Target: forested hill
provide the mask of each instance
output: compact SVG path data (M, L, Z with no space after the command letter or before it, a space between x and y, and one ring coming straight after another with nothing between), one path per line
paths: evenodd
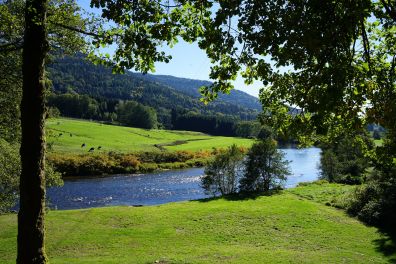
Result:
M190 95L194 97L200 97L199 89L198 88L202 86L208 86L212 84L211 82L202 80L197 80L185 78L181 78L168 75L157 75L145 74L147 75L140 75L147 80L156 82L167 85L177 90ZM250 109L255 109L259 111L261 110L261 104L257 98L246 93L238 90L232 90L230 94L219 94L219 98L217 100L234 104Z
M220 114L234 117L243 120L254 120L261 108L258 99L243 92L239 91L235 91L226 96L222 96L216 101L205 106L199 101L199 95L198 88L203 85L210 84L209 82L179 78L168 76L144 75L137 73L128 72L122 75L111 74L111 69L101 66L95 65L87 61L81 56L75 57L65 57L57 60L48 67L55 92L58 93L65 93L69 92L89 95L93 97L101 97L114 99L133 100L152 107L159 112L167 112L169 117L171 110L176 108L203 114L217 115Z

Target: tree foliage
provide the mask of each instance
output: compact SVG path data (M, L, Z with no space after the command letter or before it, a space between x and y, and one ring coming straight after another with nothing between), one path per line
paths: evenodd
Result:
M356 216L361 220L367 223L384 227L393 230L396 217L396 172L395 166L389 170L374 170L367 184L356 189L347 205L348 212Z
M18 197L18 187L20 171L20 160L18 150L18 145L15 144L13 145L2 139L0 139L0 213L8 211L15 203Z
M8 211L16 205L19 197L19 176L21 172L21 165L19 153L19 144L14 142L15 143L10 143L0 138L0 214ZM54 169L50 164L46 164L45 171L46 185L47 187L58 186L63 186L63 181L60 173L55 171Z
M224 195L236 193L238 190L238 185L239 181L242 176L243 172L243 163L244 153L234 144L227 149L217 154L207 165L205 169L205 174L201 180L201 185L205 192L214 196L218 194Z
M235 129L235 134L240 137L249 138L254 138L258 136L259 135L261 126L259 122L249 121L243 121L236 124Z
M258 141L252 145L251 149L248 151L245 163L245 173L243 177L240 181L240 190L246 192L267 192L272 189L276 189L282 187L287 178L290 173L288 166L288 161L284 160L284 153L277 149L277 146L273 139L269 138Z
M320 164L321 178L328 180L330 182L334 182L350 184L358 184L364 182L364 175L366 171L371 166L370 161L366 154L373 149L373 144L371 139L366 134L360 134L362 135L350 136L346 135L338 138L338 140L334 140L329 144L323 145L322 150Z
M206 102L216 98L218 92L228 93L232 88L231 81L235 79L240 71L247 83L257 80L264 84L259 97L264 107L263 122L274 128L280 137L298 138L301 144L311 144L316 141L329 142L344 134L364 130L368 124L373 123L385 127L387 134L383 145L368 153L376 170L391 180L392 169L395 165L396 149L396 33L396 4L391 1L372 1L368 0L350 1L269 1L242 0L238 1L214 1L218 6L211 22L201 21L204 33L197 37L200 47L206 50L208 57L216 63L212 68L211 77L217 81L211 86L203 88L202 93ZM290 106L297 109L295 114L289 114ZM375 185L382 190L383 184Z
M122 123L129 126L142 128L149 129L157 128L157 116L156 111L152 108L143 105L133 101L127 101L121 102L117 105L117 119Z

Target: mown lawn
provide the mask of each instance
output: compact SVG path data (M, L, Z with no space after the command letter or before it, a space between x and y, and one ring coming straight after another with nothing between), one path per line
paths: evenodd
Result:
M348 216L341 210L326 206L321 202L327 199L332 199L347 190L336 192L337 186L318 185L316 186L300 187L271 196L262 196L255 199L237 200L216 199L212 200L186 202L146 207L114 207L65 211L50 211L47 216L47 250L51 263L277 263L388 263L395 260L395 254L386 256L380 251L380 242L389 239L378 232L376 228L366 226L355 219ZM16 215L11 215L0 216L0 263L14 263L16 247ZM310 192L315 199L304 199Z
M57 152L82 153L86 153L91 147L95 147L95 152L107 152L112 151L128 153L143 151L153 151L160 150L154 145L159 145L166 149L175 151L180 150L188 150L192 151L207 150L214 148L221 148L229 146L235 143L240 146L248 147L252 144L252 140L240 138L211 136L198 132L182 131L160 130L150 130L101 124L99 123L82 120L59 118L61 119L52 119L47 121L47 140L51 146L51 150ZM101 151L96 150L101 145ZM87 145L82 149L81 144Z

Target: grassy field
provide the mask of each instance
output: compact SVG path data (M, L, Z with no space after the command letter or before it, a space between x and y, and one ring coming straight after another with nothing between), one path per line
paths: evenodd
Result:
M160 130L148 130L142 129L108 125L81 120L60 118L47 121L47 140L52 146L52 150L56 152L85 153L93 146L98 153L97 147L101 146L101 152L117 151L118 152L129 153L143 151L155 151L161 148L174 151L179 150L188 150L192 151L207 150L211 150L213 147L218 148L223 148L235 144L248 147L252 144L252 140L248 139L229 137L210 136L199 132ZM81 146L84 142L86 146L83 149Z
M237 200L218 199L176 203L146 207L114 207L65 211L50 211L47 216L47 250L51 263L213 263L394 263L396 256L382 251L382 244L392 243L388 237L379 233L376 228L366 226L355 219L348 216L342 211L322 204L328 200L333 200L351 188L325 184L300 187L271 196L262 196L255 199ZM16 215L5 215L0 217L0 263L14 263L16 248Z

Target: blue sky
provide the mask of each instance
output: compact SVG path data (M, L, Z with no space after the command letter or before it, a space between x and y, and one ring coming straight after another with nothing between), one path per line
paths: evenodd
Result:
M181 41L172 48L162 48L166 53L172 55L172 60L168 63L156 63L156 70L155 74L171 75L179 77L204 80L210 80L209 77L210 68L211 64L204 51L201 50L196 43L189 44L183 41ZM249 86L244 83L242 78L238 77L234 84L235 88L243 91L257 97L261 86L259 82L257 82Z
M209 77L210 68L211 64L204 51L201 50L196 43L187 43L182 40L172 48L166 47L160 48L165 51L167 54L172 55L172 60L168 63L156 63L156 70L154 74L163 75L169 75L186 78L204 80L210 80ZM243 91L254 96L258 97L259 90L262 84L258 82L248 86L244 83L242 78L238 77L234 84L235 88ZM97 9L95 10L89 8L90 0L78 0L78 2L85 10L98 13Z

